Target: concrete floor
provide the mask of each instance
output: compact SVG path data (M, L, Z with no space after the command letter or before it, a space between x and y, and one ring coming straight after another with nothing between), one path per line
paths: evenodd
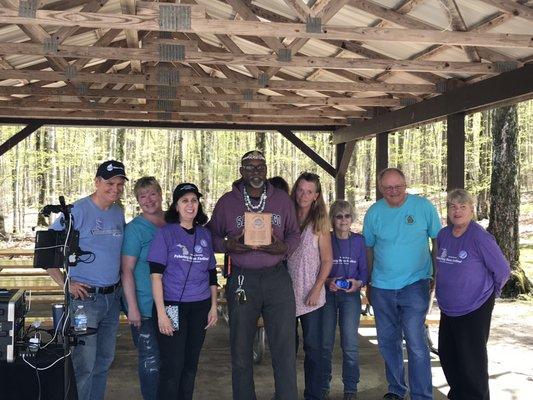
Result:
M208 332L201 357L196 381L195 400L218 399L222 400L231 399L231 375L229 345L229 328L222 322L216 327ZM126 400L141 399L137 373L137 358L136 351L132 344L128 325L121 324L117 345L116 358L110 373L106 396L106 400ZM361 378L358 388L358 400L379 400L387 391L383 362L378 352L375 335L375 328L360 328L360 362ZM274 390L274 384L270 357L268 351L260 365L255 366L254 370L256 391L258 400L271 400ZM341 355L337 337L333 368L334 378L332 384L331 399L342 399L343 390L341 378ZM303 355L300 351L298 358L298 378L300 398L303 398ZM440 370L439 360L432 355L432 370ZM434 400L442 400L447 398L438 390L434 389Z

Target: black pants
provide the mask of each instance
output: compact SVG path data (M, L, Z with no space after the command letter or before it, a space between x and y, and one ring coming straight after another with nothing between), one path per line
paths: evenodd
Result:
M202 301L185 303L179 303L179 318L180 326L179 331L175 331L172 336L163 335L158 331L158 340L160 355L160 363L158 397L161 400L192 400L193 396L195 380L200 352L206 335L207 316L211 306L211 298ZM154 309L154 315L157 319L157 313Z
M255 400L256 396L253 378L253 342L257 326L258 316L263 315L268 342L271 354L274 373L276 398L284 400L297 400L295 342L295 303L292 282L285 266L281 264L274 267L257 270L242 269L234 267L226 289L226 294L229 307L233 400ZM236 301L235 294L239 274L244 277L242 288L245 289L247 301L243 304Z
M441 312L438 343L440 362L450 388L447 398L455 400L489 400L487 342L489 337L491 318L495 299L494 294L479 308L463 316L451 317Z

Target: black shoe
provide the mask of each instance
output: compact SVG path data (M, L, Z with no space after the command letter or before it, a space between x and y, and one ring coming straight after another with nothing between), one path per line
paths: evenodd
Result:
M404 400L404 397L398 395L394 393L388 392L390 393L385 394L383 398L383 400Z
M343 400L356 400L357 398L357 393L344 393Z

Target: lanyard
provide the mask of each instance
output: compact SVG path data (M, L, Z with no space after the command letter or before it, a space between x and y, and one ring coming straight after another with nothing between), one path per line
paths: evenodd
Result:
M349 263L345 264L343 255L341 249L340 245L339 240L336 235L333 231L334 242L338 251L339 259L344 271L344 278L348 278L348 272L350 261L350 257L352 253L352 245L351 234L349 234L348 239L349 247L348 258L348 262Z

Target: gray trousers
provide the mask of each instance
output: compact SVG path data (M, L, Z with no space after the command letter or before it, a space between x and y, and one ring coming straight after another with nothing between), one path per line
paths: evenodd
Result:
M253 342L257 326L258 317L262 314L264 321L268 343L270 349L274 374L276 398L286 400L296 400L298 395L297 390L294 322L295 318L295 303L292 282L285 265L281 264L277 266L258 270L242 269L234 266L226 288L226 294L229 307L233 400L256 400L253 376ZM242 304L236 300L235 291L238 286L238 275L245 277L242 286L246 294L246 302Z

